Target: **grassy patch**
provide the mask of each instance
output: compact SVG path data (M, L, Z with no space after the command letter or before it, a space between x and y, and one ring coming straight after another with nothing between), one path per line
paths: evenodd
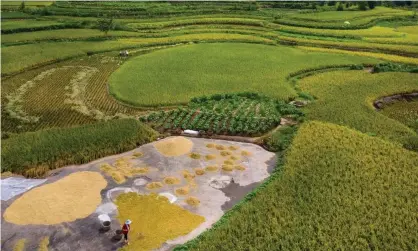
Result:
M35 132L23 133L2 141L2 171L10 171L18 173L22 173L26 170L36 167L46 165L50 169L56 168L71 164L80 164L109 155L118 153L132 149L139 145L150 142L156 137L156 133L151 129L136 120L127 119L125 120L117 120L78 127L58 129L58 128Z
M418 155L393 144L341 126L319 122L307 122L300 128L286 157L285 167L273 176L269 183L250 197L247 202L241 204L227 214L215 227L188 243L175 249L176 251L185 250L269 250L273 247L280 247L284 250L301 250L305 249L326 250L348 249L353 250L368 250L372 245L375 250L405 250L414 248L416 239L415 230L417 226L413 209L418 206L415 186L417 174Z
M307 106L305 110L308 118L330 122L351 127L363 132L400 142L402 143L408 138L415 135L414 131L395 120L393 120L375 111L371 103L379 97L391 95L395 93L409 92L417 89L416 78L416 74L412 73L400 73L388 72L375 74L371 74L365 71L335 71L315 75L307 77L301 80L298 85L302 90L309 93L318 99L314 102Z
M184 103L197 96L247 91L261 93L273 97L287 99L296 95L292 87L286 82L286 78L289 73L306 68L310 68L329 65L342 64L375 63L375 60L355 56L326 54L322 53L307 53L300 50L287 47L276 47L270 46L229 43L227 44L198 44L158 51L153 53L137 57L130 60L112 74L110 78L110 93L118 99L130 104L140 106L151 106ZM137 88L140 82L142 88Z
M267 147L269 151L273 151L276 152L285 150L290 144L295 133L297 129L297 127L293 127L287 126L286 127L282 127L275 131L268 137L264 139L264 143Z

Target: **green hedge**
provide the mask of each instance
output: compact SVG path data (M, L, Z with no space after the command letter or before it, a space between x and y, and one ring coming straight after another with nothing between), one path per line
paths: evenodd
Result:
M72 164L82 164L108 155L120 153L131 149L154 140L157 134L153 130L134 119L122 119L70 128L56 128L34 132L30 132L16 135L2 141L2 158L1 172L8 171L25 174L29 176L38 176L27 173L31 169L41 168L49 170Z
M77 22L73 22L75 23L66 23L53 25L36 27L22 27L13 29L1 30L1 34L10 34L22 32L31 32L45 30L65 29L72 28L83 28L85 25L83 23Z

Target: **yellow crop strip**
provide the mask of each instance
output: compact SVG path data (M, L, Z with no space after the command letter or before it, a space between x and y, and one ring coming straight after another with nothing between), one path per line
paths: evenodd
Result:
M418 58L414 58L395 55L380 53L369 52L353 51L337 49L331 49L315 47L298 46L298 48L305 50L319 52L323 52L336 53L354 55L362 56L380 59L386 60L394 62L410 64L418 64Z

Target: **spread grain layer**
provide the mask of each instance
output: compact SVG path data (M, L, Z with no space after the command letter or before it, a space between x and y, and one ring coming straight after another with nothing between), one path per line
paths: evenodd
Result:
M29 191L16 200L6 210L4 214L4 219L9 222L20 225L34 224L49 225L65 222L70 222L79 219L85 218L91 214L101 202L101 198L100 191L106 187L107 183L100 173L84 171L71 174L53 183L47 184Z

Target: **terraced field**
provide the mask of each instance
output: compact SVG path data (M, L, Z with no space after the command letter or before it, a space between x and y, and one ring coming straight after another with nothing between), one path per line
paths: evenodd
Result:
M156 208L161 206L197 220L172 241L160 239L161 250L179 245L173 250L309 250L417 250L416 222L418 167L418 77L418 3L409 1L383 2L256 2L108 2L57 1L53 2L2 2L1 58L1 91L2 180L8 175L45 178L47 186L73 171L74 167L53 170L67 165L84 164L106 156L136 149L141 145L166 136L195 134L206 139L171 137L143 147L150 155L134 152L106 166L88 164L90 170L104 176L111 186L122 183L135 189L118 187L117 192L154 190L174 184L175 206L159 196L145 199L134 193L121 197L135 199L135 210L140 210L143 201L150 200ZM9 239L1 239L5 250L36 250L39 245L57 251L84 238L61 229L62 225L49 228L53 233L28 228L16 235L12 233L16 226L9 222L0 226ZM113 204L108 187L101 191L102 199L115 207L110 215L113 229L118 227L133 210L119 208L123 203ZM105 208L100 207L88 217L67 224L91 224L77 226L93 234L92 223ZM214 143L213 138L256 143L250 147L254 152L241 150L238 145ZM108 235L95 235L83 249L108 244ZM197 193L196 184L205 181L207 202L186 194ZM230 181L232 173L239 173L250 182L244 187ZM135 229L135 250L148 250L139 240L144 237ZM112 242L111 249L134 250L120 242ZM165 177L160 183L152 165L158 165ZM250 161L261 155L272 159L264 163ZM216 189L203 177L212 172ZM216 214L209 205L225 201ZM143 225L144 231L155 234L160 230ZM161 217L180 222L175 215L164 215L161 209ZM205 218L197 233L190 230ZM2 218L7 207L14 202L11 198L2 209ZM131 160L148 166L132 166ZM276 169L266 168L277 160ZM200 166L205 161L212 161L211 165ZM199 153L193 142L199 142ZM236 201L248 192L243 201ZM257 175L268 178L263 182ZM174 173L180 166L183 171ZM274 153L265 152L260 146Z

